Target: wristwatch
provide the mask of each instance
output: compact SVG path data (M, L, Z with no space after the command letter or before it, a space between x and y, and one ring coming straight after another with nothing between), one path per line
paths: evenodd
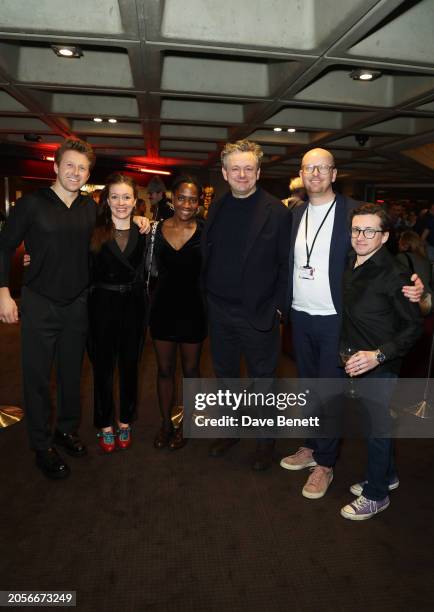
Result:
M384 353L379 349L377 349L375 353L376 358L377 360L380 365L384 363L386 359L386 357Z

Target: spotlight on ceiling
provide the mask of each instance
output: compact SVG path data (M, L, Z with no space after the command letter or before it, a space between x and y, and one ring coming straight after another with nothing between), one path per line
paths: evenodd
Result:
M103 121L104 120L100 117L95 117L94 116L93 121L99 123Z
M52 50L57 56L65 58L80 58L83 54L79 46L63 45L51 45Z
M109 117L108 122L113 124L117 123L117 119L113 118L110 118Z
M377 71L368 69L357 69L352 71L349 75L353 80L371 81L377 79L382 75L381 71Z
M289 128L288 127L287 132L291 133L295 133L296 131L296 129L294 128Z
M282 128L280 127L275 127L274 126L273 131L277 132L281 132L282 130Z

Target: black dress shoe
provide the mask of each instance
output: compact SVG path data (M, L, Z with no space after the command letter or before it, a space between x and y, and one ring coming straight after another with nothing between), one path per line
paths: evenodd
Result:
M46 477L53 479L63 479L68 477L70 473L70 469L69 467L58 453L56 449L52 448L45 450L40 450L36 451L36 456L35 458L37 467L39 467Z
M69 455L75 457L79 457L83 456L87 454L87 450L85 446L80 439L76 433L63 433L58 430L56 430L54 434L53 443L56 445L62 446Z
M216 440L212 443L209 449L209 455L212 457L219 457L224 455L231 447L240 442L240 438L224 438Z
M154 439L154 448L159 449L166 448L169 444L173 434L173 428L169 429L166 429L162 426Z
M257 471L263 471L271 468L273 463L274 453L275 441L267 440L258 442L252 461L252 470Z
M173 450L177 450L180 449L186 445L188 440L187 439L183 437L183 429L181 424L181 427L175 429L171 437L169 444L169 449Z

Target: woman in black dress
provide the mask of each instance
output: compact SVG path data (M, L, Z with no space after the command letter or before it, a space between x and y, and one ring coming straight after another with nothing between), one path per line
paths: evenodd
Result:
M91 271L92 285L89 300L89 354L93 365L94 381L94 424L100 430L97 435L99 447L108 454L116 448L125 449L131 445L131 422L135 419L137 394L137 371L143 341L147 301L144 291L144 274L145 236L139 234L138 228L132 222L132 215L137 196L137 186L128 176L114 173L108 180L102 195L97 222L91 238ZM116 364L119 372L119 417L114 428L115 411L113 393L113 378Z
M189 176L179 176L172 185L174 216L157 225L155 236L154 250L158 271L158 280L152 300L150 319L150 330L154 345L158 368L157 383L159 403L162 420L161 427L154 441L154 446L159 449L167 446L174 450L182 447L185 443L182 433L182 427L174 430L171 419L171 412L174 400L177 347L180 349L183 374L185 378L196 378L200 376L199 367L202 343L207 334L206 316L200 288L201 255L200 250L200 237L203 221L196 218L200 200L201 188L197 180Z

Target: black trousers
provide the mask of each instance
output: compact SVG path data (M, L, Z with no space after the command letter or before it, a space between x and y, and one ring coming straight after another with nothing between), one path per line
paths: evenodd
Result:
M241 306L232 304L208 297L208 311L211 351L214 370L217 378L240 378L240 362L242 354L247 366L248 376L252 378L274 378L280 351L279 318L277 314L272 328L267 331L261 331L256 329L248 322Z
M146 308L146 303L143 288L139 291L120 292L95 287L89 298L89 317L90 321L89 338L89 354L93 365L94 383L94 425L98 428L113 426L115 409L113 389L115 367L118 366L119 380L119 419L121 423L131 423L136 417L138 365L143 345Z
M81 369L87 334L87 290L69 305L61 306L23 286L21 306L22 321L21 333L23 381L24 399L26 418L31 447L36 450L45 450L51 447L52 437L50 422L51 407L50 388L51 371L55 363L57 378L57 427L61 432L70 433L77 429L80 416L80 389Z

